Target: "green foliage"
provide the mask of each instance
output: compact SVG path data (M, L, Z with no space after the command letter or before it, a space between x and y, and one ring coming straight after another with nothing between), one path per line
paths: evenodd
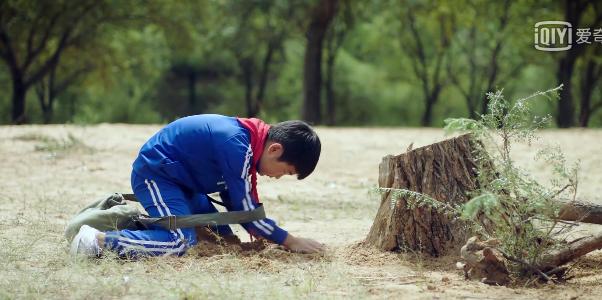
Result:
M554 99L557 92L562 86L510 102L505 99L501 91L487 94L490 102L488 113L481 116L480 120L462 119L446 119L446 132L468 132L477 140L482 141L474 145L483 145L477 150L478 177L479 187L474 193L471 200L463 205L460 217L472 224L475 230L486 238L495 238L501 240L500 250L511 256L535 265L541 260L542 254L555 246L554 241L567 231L566 225L557 224L556 218L559 211L559 199L574 199L576 192L578 163L567 169L565 159L559 147L548 146L540 151L536 158L544 160L548 166L552 167L552 186L546 186L533 179L527 171L515 165L511 154L512 144L519 142L530 144L536 137L536 130L547 125L550 120L549 116L541 118L531 114L532 103L538 98ZM522 265L512 265L513 269L519 273L526 267Z
M390 194L392 210L402 197L409 208L427 206L447 215L464 220L477 233L488 239L492 238L500 241L499 250L519 261L524 261L535 266L542 260L542 255L557 246L556 242L570 232L571 225L557 222L561 200L575 200L578 183L578 162L567 168L566 158L559 147L548 146L538 151L535 159L544 161L551 169L551 185L541 184L530 176L529 172L515 165L511 151L512 145L518 142L530 144L536 138L535 131L546 126L550 120L549 115L543 118L532 115L531 108L535 100L542 97L551 100L555 98L557 92L562 86L542 92L538 92L512 102L506 100L501 91L489 94L489 111L478 120L462 118L446 119L446 132L451 133L455 132L470 133L476 148L475 152L478 175L478 188L470 194L471 199L459 207L438 201L427 195L405 189L377 188L377 192ZM518 275L530 274L522 264L512 262L511 268Z
M389 193L391 201L390 204L392 210L397 204L399 199L405 199L407 202L407 207L411 209L422 207L426 206L434 209L441 213L456 212L459 207L453 207L446 203L437 200L427 195L409 190L405 189L389 188L377 188L376 191L380 193Z
M61 55L56 70L56 84L70 83L54 97L52 123L87 123L112 122L157 123L196 113L218 113L243 116L248 114L247 101L262 101L257 115L271 122L299 118L303 99L303 75L306 34L313 8L319 1L107 1L65 1L43 2L11 0L0 2L0 22L9 37L21 63L25 62L29 33L35 46L41 41L55 14L60 17L49 34L49 41L25 72L29 77L51 56L59 41L61 30L70 28L70 20L82 16L73 33L77 36ZM322 80L326 77L325 65L330 50L336 52L333 79L336 125L369 126L418 126L425 112L426 94L436 94L430 124L437 126L447 117L478 117L485 100L481 95L488 90L503 88L507 95L512 96L554 84L558 55L533 50L531 25L540 20L561 19L564 15L561 6L550 3L544 5L531 1L490 2L478 0L444 1L342 1L333 31L346 31L341 44L332 50L325 41ZM13 77L10 65L3 58L0 67L0 123L11 123ZM584 71L589 61L601 65L592 44L576 65L573 91L580 97ZM35 84L30 87L26 100L26 114L30 123L45 121ZM589 126L602 126L602 109L598 109L599 79L594 85ZM532 110L539 115L555 113L555 105L541 102L533 105ZM263 95L259 94L268 48L272 50ZM414 15L418 36L412 33L408 17L410 12ZM584 19L594 19L594 11L589 9ZM88 14L80 13L88 4L91 8ZM48 83L50 79L46 74L41 82ZM418 50L423 50L424 58L420 57ZM1 52L8 47L0 44ZM437 57L442 57L438 68Z
M497 214L494 212L500 208L500 203L496 195L491 193L484 193L486 194L479 195L466 202L461 212L461 217L465 219L477 219L478 215L483 212L487 218L495 218Z

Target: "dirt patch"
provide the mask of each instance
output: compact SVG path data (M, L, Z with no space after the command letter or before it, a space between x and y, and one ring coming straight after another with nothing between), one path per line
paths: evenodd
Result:
M207 227L196 227L196 232L198 243L193 248L188 251L190 255L202 257L209 257L217 255L229 254L233 254L246 256L253 255L266 249L271 245L269 242L263 239L258 239L248 242L241 242L237 235L222 236L213 232L212 230Z
M342 248L338 251L344 262L350 265L365 266L375 266L373 267L389 265L397 263L401 264L402 260L400 254L393 252L386 252L373 247L367 246L362 242L359 242Z
M580 279L580 281L589 282L595 281L596 282L600 282L602 279L602 251L598 250L587 255L581 258L571 265L568 271L568 276L573 278L575 280Z
M293 253L282 246L272 243L264 239L257 239L247 242L242 242L236 235L226 236L217 235L207 228L196 228L198 243L187 252L189 256L205 258L225 255L241 257L250 257L274 260L287 263L292 263L312 261L323 261L328 260L332 257L332 253L308 254Z
M199 243L189 250L189 255L193 255L201 257L209 257L217 255L229 254L233 254L245 256L255 255L260 252L266 250L270 245L269 243L263 240L257 240L250 242L240 242L236 243L228 242L224 242L218 243L204 240L197 242Z

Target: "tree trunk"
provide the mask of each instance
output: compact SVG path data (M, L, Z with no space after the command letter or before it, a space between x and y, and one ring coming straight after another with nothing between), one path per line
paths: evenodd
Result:
M421 121L421 125L426 127L432 125L432 115L434 106L438 100L438 98L443 87L439 81L436 81L432 90L429 95L427 94L425 109Z
M322 78L321 74L322 46L324 37L327 30L336 13L338 0L321 0L316 7L306 35L307 39L304 61L304 71L303 94L304 99L302 109L302 118L310 123L317 124L321 123L321 90Z
M592 57L587 62L581 81L581 96L580 107L579 122L579 126L583 127L587 127L591 116L595 111L596 109L591 103L592 94L602 74L602 67L601 69Z
M254 109L255 115L259 114L262 108L268 81L268 78L270 70L270 66L272 62L275 50L279 47L280 40L276 40L274 41L269 41L267 45L266 53L263 60L261 72L259 76L259 80L257 94L255 98L255 102Z
M20 78L13 78L13 90L12 101L13 105L12 114L12 122L15 124L22 124L26 123L25 106L27 88Z
M574 54L569 54L572 52L568 50L566 56L561 59L557 73L557 80L559 84L563 84L563 88L560 92L560 98L558 102L557 123L558 127L563 128L567 128L574 125L574 107L572 99L572 81L571 83L574 67L574 63L576 58Z
M567 128L574 125L575 111L572 94L572 79L576 60L583 54L584 46L586 44L575 44L570 51L565 51L564 56L560 59L556 75L558 84L564 84L563 88L560 92L559 96L557 116L557 125L561 128ZM589 4L589 1L583 1L565 0L564 4L565 20L576 27L582 27L580 21Z
M40 100L43 113L43 118L44 124L49 124L52 122L53 114L53 107L57 92L55 84L56 82L56 74L57 64L54 64L48 76L47 99L43 96ZM44 90L45 87L43 78L40 82ZM46 95L46 91L43 91L44 95ZM48 101L44 102L45 98Z
M425 110L422 116L421 121L421 126L426 127L431 126L432 124L432 113L434 104L436 100L431 97L433 96L427 96L427 98L425 104Z
M332 53L331 54L329 50L327 61L327 66L325 83L326 93L326 106L327 112L326 121L328 126L334 126L336 123L335 99L333 83L334 79L333 80L334 72L334 66L336 55L336 53Z
M311 26L307 34L307 42L304 61L304 71L303 94L304 98L303 105L302 118L311 123L317 124L321 123L321 103L320 99L321 81L321 65L323 32L321 28L313 28L317 26Z
M487 86L484 94L489 92L493 92L493 90L497 81L498 74L501 67L499 63L499 56L505 43L502 39L502 33L496 39L496 43L491 55L489 63L489 68ZM512 3L510 0L505 0L503 6L503 12L499 19L499 32L504 32L508 24L510 7L511 7ZM481 108L481 114L487 114L489 104L489 100L487 97L483 97L483 100Z
M251 118L256 116L255 109L254 99L253 94L254 87L253 68L254 70L253 64L249 58L239 58L239 63L242 73L245 89L245 101L246 113L247 117Z
M51 89L47 87L46 81L44 79L40 80L38 84L36 84L35 91L42 111L44 124L49 124L49 117L50 117L48 101L49 95L49 89Z
M477 189L475 149L468 135L458 137L413 150L397 156L388 156L384 157L379 167L379 188L405 189L427 195L443 203L451 205L460 204L469 200L467 192ZM421 206L409 204L414 200L404 196L395 199L394 192L384 190L381 199L381 204L374 222L364 243L387 251L396 250L404 250L419 251L436 257L444 254L462 244L466 239L466 227L461 221L456 221L428 205Z
M56 78L57 64L55 64L50 72L49 76L48 89L48 98L47 107L43 111L43 118L45 124L51 124L53 117L53 111L54 101L58 93L61 93L65 88L62 87L59 89L56 88Z

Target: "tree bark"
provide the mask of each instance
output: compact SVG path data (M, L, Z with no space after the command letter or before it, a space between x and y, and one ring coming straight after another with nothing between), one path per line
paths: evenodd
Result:
M303 102L302 109L302 118L310 123L317 124L321 123L321 88L322 82L321 69L323 42L325 34L329 27L337 11L338 0L320 0L315 9L306 35L307 41L304 60Z
M413 150L397 156L385 156L379 167L379 188L405 189L427 195L446 205L461 204L469 200L467 192L477 189L475 149L468 134ZM444 254L462 244L466 239L466 229L464 224L427 205L411 205L413 199L403 196L396 200L393 192L385 190L381 198L381 204L365 243L383 250L408 250L422 252L436 257Z

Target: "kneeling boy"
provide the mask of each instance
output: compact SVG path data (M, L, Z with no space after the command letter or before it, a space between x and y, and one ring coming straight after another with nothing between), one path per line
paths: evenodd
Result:
M313 172L320 156L321 144L318 136L309 125L301 121L287 121L271 126L258 119L235 118L218 115L196 115L179 119L166 126L148 140L142 147L133 165L131 184L136 197L151 217L212 213L217 211L206 195L218 191L228 211L247 211L255 209L259 202L256 186L256 173L275 178L285 175L297 175L297 179L303 179ZM121 256L131 257L169 255L181 255L198 242L194 228L179 228L175 230L168 230L157 227L149 230L126 230L102 232L84 224L70 246L73 255L99 256L103 249L115 251ZM241 224L252 236L264 238L297 252L312 253L324 250L324 245L311 239L294 237L269 218ZM229 226L224 225L211 228L221 236L233 235Z

